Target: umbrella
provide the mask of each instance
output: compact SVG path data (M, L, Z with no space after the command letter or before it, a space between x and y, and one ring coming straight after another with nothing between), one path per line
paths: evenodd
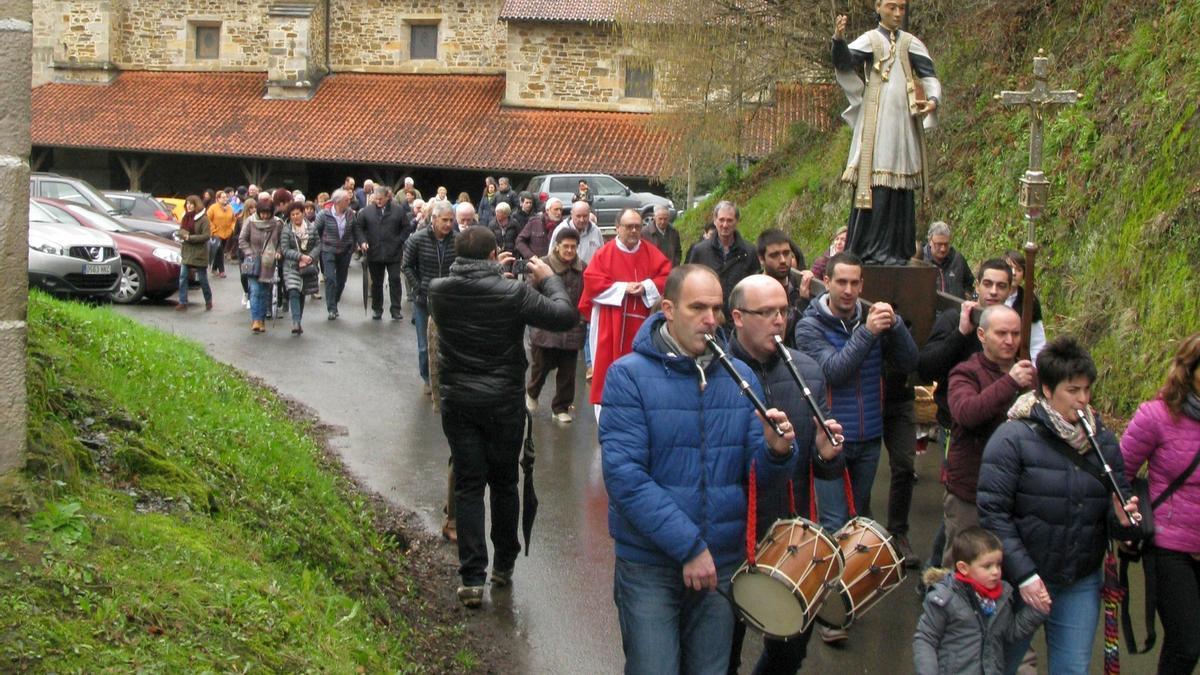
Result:
M538 499L534 488L533 477L533 467L535 460L535 450L533 440L533 423L531 414L527 412L526 419L526 430L522 454L520 462L524 477L523 481L522 498L521 524L525 545L525 555L528 557L531 534L538 507Z
M364 308L364 312L368 312L370 299L370 287L371 283L369 266L368 265L367 256L360 253L359 256L362 269L362 287Z

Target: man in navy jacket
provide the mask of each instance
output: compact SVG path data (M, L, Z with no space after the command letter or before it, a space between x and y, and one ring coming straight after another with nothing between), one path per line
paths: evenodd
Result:
M867 304L858 299L862 289L862 262L854 254L842 252L829 260L825 282L829 291L812 302L796 329L795 345L821 365L830 392L832 414L844 427L846 445L843 454L850 476L855 509L859 515L870 517L870 493L878 464L883 430L882 415L884 360L900 375L912 372L917 365L918 349L901 317L886 303ZM838 530L850 516L841 481L817 481L817 492L821 505L821 524L831 530Z
M728 591L730 577L744 556L746 541L746 488L753 466L759 486L779 485L793 472L795 434L784 412L768 410L785 435L781 437L765 426L734 380L707 351L704 337L714 333L723 310L723 293L717 275L701 265L684 265L673 270L666 283L662 310L644 322L635 339L633 352L616 361L607 373L599 425L604 479L609 498L609 530L615 541L614 599L618 610L627 673L726 673L735 619L728 603L713 590ZM734 361L737 371L762 395L752 372L743 362Z

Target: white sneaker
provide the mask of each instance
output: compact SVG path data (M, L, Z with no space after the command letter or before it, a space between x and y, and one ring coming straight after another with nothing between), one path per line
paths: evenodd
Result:
M539 406L538 401L526 394L525 399L527 410L531 413L536 412Z
M249 309L250 305L250 300L248 294L244 294L241 304L242 308Z
M561 412L553 415L554 421L562 423L569 423L573 421L572 415L568 412Z

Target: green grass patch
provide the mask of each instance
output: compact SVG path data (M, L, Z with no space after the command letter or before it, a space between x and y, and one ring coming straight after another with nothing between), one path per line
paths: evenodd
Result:
M288 416L283 401L207 357L199 346L140 326L109 311L61 302L32 292L29 307L29 463L23 481L26 507L11 503L0 524L0 670L72 672L193 671L300 672L388 672L424 670L430 658L416 652L412 627L394 608L416 600L403 571L398 543L376 531L371 508L338 473L325 466L318 445ZM450 651L444 669L467 669L477 662L471 653Z

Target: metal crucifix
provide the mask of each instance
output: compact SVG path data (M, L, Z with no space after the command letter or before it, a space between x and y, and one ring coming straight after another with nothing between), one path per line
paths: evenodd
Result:
M1021 179L1019 203L1024 208L1027 225L1027 239L1024 248L1026 258L1022 313L1021 354L1027 359L1030 354L1030 341L1034 310L1033 305L1035 282L1035 261L1038 250L1036 241L1035 222L1042 214L1047 202L1049 183L1042 169L1043 131L1043 112L1045 108L1056 105L1070 105L1078 101L1079 95L1075 90L1053 91L1049 89L1046 79L1049 59L1044 56L1044 51L1039 49L1038 54L1034 59L1034 83L1030 91L1003 91L994 98L1006 106L1026 105L1030 108L1031 128L1029 163L1028 168Z

